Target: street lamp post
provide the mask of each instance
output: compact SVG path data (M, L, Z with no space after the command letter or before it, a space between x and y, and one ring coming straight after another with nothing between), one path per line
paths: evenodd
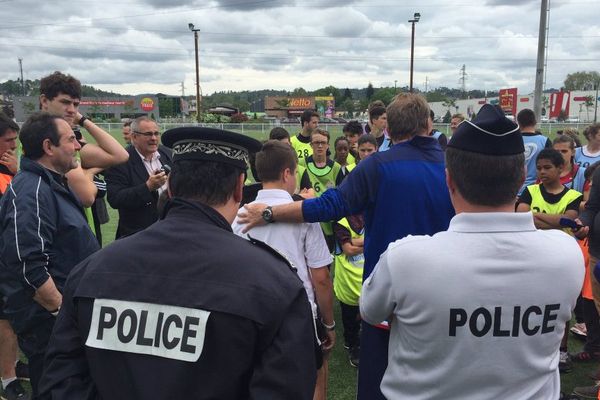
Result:
M198 47L198 33L201 29L195 29L193 24L189 22L188 26L190 30L194 33L195 49L195 57L196 79L196 118L197 122L200 122L200 95L199 74L199 70Z
M397 92L397 80L394 80L394 94L398 93Z
M415 29L415 23L419 22L420 18L420 13L414 13L413 19L412 19L407 22L412 23L411 47L410 73L410 79L409 88L410 92L413 92L413 75L414 55L414 51Z

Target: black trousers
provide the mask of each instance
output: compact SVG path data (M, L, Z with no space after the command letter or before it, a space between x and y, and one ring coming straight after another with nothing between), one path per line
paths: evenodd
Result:
M600 352L600 317L596 308L593 300L582 298L582 304L583 318L586 325L587 333L586 342L583 349L588 352Z
M26 333L18 334L18 343L21 350L24 353L28 360L30 378L30 382L32 389L32 400L37 399L39 386L43 371L44 362L44 358L55 321L54 316L39 324L32 330Z
M344 337L345 345L349 347L360 346L360 340L359 336L361 320L360 318L359 307L350 305L340 302L341 312L343 327L343 333Z

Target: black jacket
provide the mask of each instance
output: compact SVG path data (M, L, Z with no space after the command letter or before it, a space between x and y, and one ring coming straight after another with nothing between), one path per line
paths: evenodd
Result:
M597 168L592 177L592 184L589 195L589 198L585 205L585 210L581 213L580 218L584 225L589 226L590 230L588 235L589 241L589 254L600 259L600 168Z
M138 234L114 242L79 265L69 279L60 313L46 354L45 369L40 385L41 399L218 399L222 400L255 399L308 400L313 396L316 374L314 352L314 329L311 310L302 283L283 258L261 244L253 244L233 234L227 221L211 207L176 199L166 205L167 217Z
M112 208L117 209L119 214L119 219L116 238L130 235L146 228L158 220L157 204L158 200L158 192L149 190L145 183L149 176L141 158L133 146L129 146L127 150L129 154L129 159L127 163L118 165L107 170L104 175L107 186L107 199ZM171 150L161 145L159 151L161 164L171 166Z
M39 322L52 316L33 299L35 290L51 276L61 292L68 276L73 267L99 248L98 244L87 222L82 208L78 200L63 181L63 177L45 168L40 164L24 157L21 160L21 170L13 179L0 204L0 227L2 234L0 253L3 263L0 283L2 287L0 291L6 296L5 311L16 332L25 332Z

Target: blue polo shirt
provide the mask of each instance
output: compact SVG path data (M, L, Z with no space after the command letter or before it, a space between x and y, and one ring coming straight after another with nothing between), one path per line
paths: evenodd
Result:
M409 235L431 235L447 229L450 221L454 214L445 180L444 154L437 140L431 137L417 136L408 141L392 145L388 151L376 153L359 163L337 188L329 189L318 198L303 201L304 221L311 222L337 220L346 216L364 212L365 222L365 254L364 279L369 276L382 253L386 250L389 243Z

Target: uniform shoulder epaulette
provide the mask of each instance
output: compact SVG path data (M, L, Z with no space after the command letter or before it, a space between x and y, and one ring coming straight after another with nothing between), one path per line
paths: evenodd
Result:
M248 234L248 239L250 243L263 249L267 251L282 261L284 261L293 272L297 274L297 269L293 262L284 254L272 247L266 243L257 239L253 238Z

